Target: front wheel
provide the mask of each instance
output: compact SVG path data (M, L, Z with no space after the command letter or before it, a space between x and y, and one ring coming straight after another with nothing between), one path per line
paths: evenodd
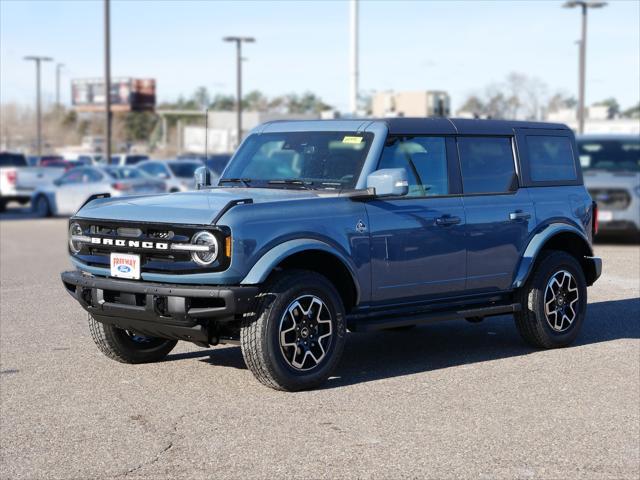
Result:
M255 313L243 319L240 338L243 356L248 367L261 383L278 390L295 391L317 387L328 379L339 361L344 347L346 334L344 306L334 286L324 276L311 272L295 270L282 272L269 284L260 297Z
M136 364L157 362L165 358L176 345L178 341L140 335L134 332L120 329L112 325L104 324L99 322L89 315L88 319L90 332L92 337L98 348L105 356L122 363Z
M518 294L522 307L521 311L515 314L516 325L524 341L537 348L554 348L567 346L575 340L584 321L587 303L587 290L585 277L581 266L573 256L561 251L549 251L542 253L530 278Z

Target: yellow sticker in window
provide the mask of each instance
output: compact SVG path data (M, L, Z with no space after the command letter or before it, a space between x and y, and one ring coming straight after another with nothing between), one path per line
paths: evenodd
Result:
M342 143L353 144L359 144L361 143L363 139L362 137L352 136L345 136L343 139Z

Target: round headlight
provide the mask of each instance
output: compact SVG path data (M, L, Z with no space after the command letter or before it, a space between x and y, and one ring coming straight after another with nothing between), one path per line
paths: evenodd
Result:
M83 234L81 226L77 223L72 223L69 228L69 246L71 251L75 254L79 253L81 249L81 244L72 240L72 236L80 236Z
M206 231L202 231L195 234L192 239L191 243L195 245L205 246L209 247L209 251L197 252L192 252L192 257L193 261L200 265L208 265L214 262L218 255L218 243L214 235Z

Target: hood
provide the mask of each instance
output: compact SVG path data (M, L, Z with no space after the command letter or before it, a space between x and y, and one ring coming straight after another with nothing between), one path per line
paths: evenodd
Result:
M95 200L83 207L75 214L80 217L108 220L137 221L164 223L195 224L202 225L211 224L215 218L229 202L246 199L250 199L255 203L277 202L339 195L337 193L328 195L326 191L321 192L315 191L279 189L237 188L215 188L206 190L157 195L111 198Z
M632 189L640 185L640 172L616 172L601 170L591 170L583 172L584 185L588 188L621 188Z

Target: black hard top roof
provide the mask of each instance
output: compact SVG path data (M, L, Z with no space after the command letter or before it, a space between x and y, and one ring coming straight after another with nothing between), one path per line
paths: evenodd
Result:
M420 118L398 117L382 119L387 125L390 134L463 134L506 135L513 134L515 128L526 129L569 130L567 126L563 124L542 122L516 121L500 120L441 118L434 117Z

